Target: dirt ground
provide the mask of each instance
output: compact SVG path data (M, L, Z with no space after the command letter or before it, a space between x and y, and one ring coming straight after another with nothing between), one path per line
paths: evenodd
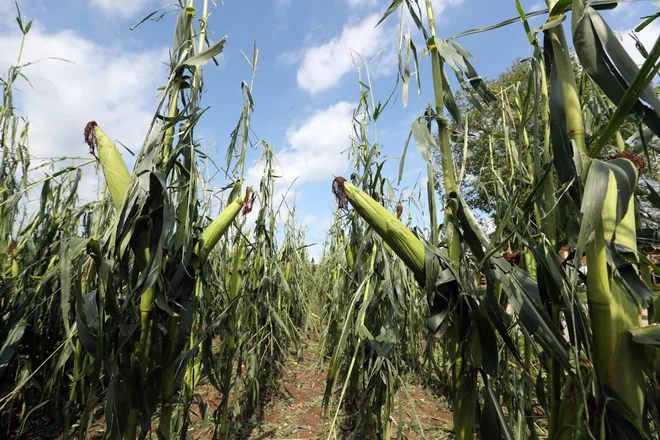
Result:
M252 440L279 439L348 439L351 435L350 427L341 425L340 420L333 436L329 434L329 426L335 411L330 411L325 417L322 413L322 405L326 376L325 365L320 365L319 358L314 341L310 341L303 353L303 357L299 361L292 357L288 359L280 382L284 396L277 397L265 406L263 421L245 438ZM402 393L402 426L398 427L398 404L395 410L395 419L392 424L392 434L394 439L401 428L406 439L423 439L422 430L427 439L440 440L450 437L451 431L451 414L443 404L417 381L411 378L405 379L407 392Z
M329 433L330 422L334 414L335 408L323 415L322 403L325 387L327 365L320 363L316 341L309 339L300 359L292 355L288 357L279 381L281 388L281 393L268 399L263 409L262 417L239 433L232 433L231 438L237 440L258 440L277 439L282 440L311 439L347 440L351 438L352 431L351 426L341 425L351 423L342 414L338 417L334 435ZM441 440L451 438L452 416L440 398L433 395L432 391L423 386L416 377L404 376L405 389L401 395L401 423L399 423L399 408L398 401L395 407L392 424L392 438L396 438L400 429L404 439L418 439ZM191 424L188 430L189 437L198 440L211 440L213 436L213 412L221 404L222 396L204 379L195 391L205 403L204 413L196 404L192 407ZM99 412L90 432L92 438L102 439L104 431L103 410L100 406ZM153 423L152 438L156 439L157 416Z

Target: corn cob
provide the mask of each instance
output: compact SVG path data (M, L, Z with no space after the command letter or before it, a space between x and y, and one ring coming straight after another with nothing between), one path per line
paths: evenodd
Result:
M86 126L84 132L85 141L90 148L90 153L97 157L102 167L106 182L109 189L116 208L120 208L130 183L131 175L116 146L101 129L95 121L91 121Z
M350 247L350 242L348 238L345 234L343 230L341 232L343 238L346 258L347 265L347 269L352 272L354 265L354 258L351 246Z
M249 188L245 197L242 195L238 197L224 209L222 213L205 229L202 235L201 241L198 246L197 254L202 264L205 261L212 250L220 239L229 228L243 206L245 201L249 196L251 191Z
M402 213L403 209L402 205L398 204L396 208L395 213L396 217L400 220ZM388 253L392 256L394 253L394 252L390 246L386 243L384 243L384 246Z
M8 255L10 256L12 262L12 266L11 270L12 274L12 278L16 278L18 276L19 272L19 265L17 257L17 245L15 240L11 240L8 251Z
M336 177L333 183L333 190L341 207L345 209L349 201L354 209L394 251L415 275L419 281L425 280L425 251L424 244L406 227L401 223L397 217L365 193L341 177Z
M290 280L291 268L291 260L287 261L285 268L285 280L288 282Z

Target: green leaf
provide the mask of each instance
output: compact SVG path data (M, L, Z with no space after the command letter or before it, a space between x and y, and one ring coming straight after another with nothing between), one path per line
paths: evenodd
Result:
M492 439L495 440L503 437L507 440L516 440L510 430L508 420L504 413L497 396L490 385L488 377L484 371L480 370L483 382L486 389L484 393L484 413L481 420L487 424L480 424L480 434L483 438L488 440Z
M624 258L624 255L632 255L633 259L637 254L635 251L620 244L609 243L607 247L607 256L608 262L614 271L614 279L623 289L628 295L632 302L643 308L647 307L647 301L654 296L653 293L641 278L637 269L628 259Z
M566 14L561 14L555 18L546 22L538 28L534 30L535 35L536 34L542 32L544 32L554 28L562 25L566 18Z
M500 256L491 256L483 263L489 263L493 268L493 275L499 280L522 324L538 341L547 350L548 355L560 361L567 369L571 369L568 354L563 337L553 324L545 309L540 306L540 299L538 285L529 275L517 266L513 266ZM479 226L474 216L464 202L460 199L458 214L458 220L463 232L463 238L477 259L482 260L486 258L486 251L490 246L489 241ZM486 272L487 279L490 274Z
M590 7L584 7L581 0L574 0L572 25L573 33L573 41L576 53L582 65L589 75L615 105L621 104L624 96L628 95L632 111L640 117L643 121L656 135L660 135L660 99L650 83L655 74L651 75L645 85L637 90L629 91L640 70L625 49L614 33L597 11ZM621 123L626 115L622 114ZM605 139L602 144L610 139ZM611 133L614 133L613 127Z
M467 30L453 36L451 39L455 39L466 36L481 33L488 32L494 30L516 23L521 20L520 15L503 21L496 24L484 27ZM620 3L625 3L639 0L598 0L591 3L592 7L597 10L608 10L613 9ZM525 13L526 17L529 18L540 16L548 13L550 11L546 8L543 9Z
M457 39L461 37L482 33L488 32L494 30L516 23L521 20L519 16L504 20L493 25L488 26L480 28L471 29L466 31L461 32L451 37L451 39ZM530 18L542 15L548 13L548 8L544 9L526 13L526 17Z
M0 350L0 378L1 380L13 357L16 350L19 346L26 328L27 324L23 319L18 324L13 327L8 333L7 337Z
M182 51L184 42L190 40L191 31L192 23L192 16L187 12L186 8L182 8L178 15L175 29L175 33L173 42L172 47L172 54L179 53Z
M572 1L573 0L560 0L555 3L555 4L550 12L550 16L557 16L565 12L571 7Z
M655 347L660 348L660 325L658 324L648 326L639 328L635 328L630 330L629 331L632 336L632 341L638 344L654 346Z
M382 22L400 6L402 2L402 0L393 0L393 1L377 24L376 26L380 25L381 21Z
M536 41L530 27L524 10L519 0L515 0L516 4L516 8L520 16L523 26L528 37L528 40L530 44L534 45Z
M98 308L96 298L96 290L83 295L79 294L76 303L76 320L78 335L83 346L87 352L93 356L96 354L99 319Z
M482 357L482 368L490 377L497 377L498 365L498 344L495 332L491 324L486 316L482 311L480 307L473 298L469 297L470 308L474 316L473 317L478 333Z
M418 0L405 0L407 5L410 16L417 27L422 33L425 40L429 40L429 36L420 18L421 14L421 10L418 3ZM417 7L416 11L412 3L413 1Z
M63 243L60 257L61 285L61 289L60 304L65 335L70 344L73 346L69 314L71 309L72 287L71 281L73 276L72 271L72 261L80 256L81 252L86 248L91 239L72 238L67 240Z
M458 296L458 285L454 275L450 269L446 268L439 276L436 276L436 285L430 294L429 315L427 319L427 328L432 334L436 334L449 313L449 298ZM427 273L432 272L433 274L434 270L430 271L428 269L429 264L434 268L436 273L439 269L439 265L437 261L437 256L427 249L427 257L431 260L427 262ZM428 286L434 286L434 284L426 282Z
M636 168L630 160L623 158L616 158L605 162L615 178L617 187L617 225L621 221L628 211L630 199L633 197L635 189L637 185L638 176Z
M569 135L566 120L566 114L564 106L564 101L561 82L559 78L557 67L554 61L554 55L552 51L552 45L549 34L545 32L543 45L549 60L550 67L549 83L552 93L549 94L551 147L553 151L553 164L559 180L562 185L569 185L569 195L576 207L580 205L579 179L579 175L574 157L574 147L569 141Z
M582 218L576 251L576 267L579 269L581 262L581 258L587 246L593 238L593 234L597 224L601 221L604 202L607 194L610 170L604 162L599 160L594 160L590 167L583 195L581 208Z
M526 273L516 266L512 267L502 258L497 260L498 274L503 287L509 296L510 302L525 327L546 350L549 356L560 361L567 370L571 369L566 343L562 335L552 322L545 309L539 306L538 287L534 281ZM507 273L507 266L511 268Z
M660 195L647 181L646 183L646 187L649 192L647 196L647 199L655 208L660 209Z
M107 395L105 407L106 429L106 435L110 438L122 438L126 427L131 406L130 397L124 385L126 383L114 378L110 383L107 391Z
M226 36L212 46L208 48L202 52L185 60L180 64L184 65L199 66L206 64L210 59L215 57L222 53L227 37Z
M438 148L436 143L427 126L425 119L420 117L418 118L412 123L411 130L417 146L424 160L429 164L431 163L431 150Z
M440 59L440 66L441 78L444 92L443 99L444 104L452 117L456 121L459 130L462 130L461 116L455 101L451 86L443 63L447 63L454 73L458 83L466 94L468 99L479 111L483 112L480 100L487 104L496 101L496 96L489 88L487 83L478 74L468 59L473 57L459 44L453 40L444 40L433 38L430 40L438 52Z
M171 7L171 5L165 5L167 6L163 6L152 12L143 18L137 23L129 28L131 31L135 29L143 23L150 19L151 18L159 12L163 10ZM162 13L161 17L166 14L167 13Z
M656 13L656 14L644 17L645 19L642 23L635 28L635 32L640 32L657 19L660 18L660 12Z
M402 156L400 160L398 178L397 185L400 185L403 174L406 156L410 140L412 136L412 131L410 131L408 136L404 145L404 148Z

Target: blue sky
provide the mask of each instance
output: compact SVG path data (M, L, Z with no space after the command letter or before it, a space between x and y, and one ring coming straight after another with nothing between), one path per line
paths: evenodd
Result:
M206 65L204 105L210 105L198 132L212 156L221 160L241 111L241 81L250 81L251 69L240 50L249 55L256 39L259 58L253 93L256 107L252 118L253 142L262 139L275 146L284 177L278 185L279 196L297 178L288 200L295 198L298 218L308 229L307 241L321 243L332 216L333 199L329 188L334 175L350 175L350 163L342 153L349 145L352 112L359 98L357 75L349 57L351 50L376 59L370 66L376 101L386 101L396 81L396 39L400 19L396 13L378 27L373 27L391 0L226 0L215 7L210 1L212 42L227 34L228 38L219 66ZM22 14L35 21L23 54L22 62L31 62L54 56L72 61L43 60L24 69L32 85L19 83L18 104L31 123L31 152L36 157L66 156L87 157L87 148L82 141L82 129L88 120L95 119L111 137L138 151L156 105L156 89L167 81L164 66L174 27L175 14L168 14L160 23L148 22L131 32L128 28L148 13L169 2L161 0L19 0ZM425 107L432 94L428 59L421 59L422 94L418 98L412 87L407 108L402 107L399 88L391 105L378 122L378 134L384 156L390 158L384 172L394 181L399 160L412 121ZM514 0L433 0L439 36L446 38L464 30L492 24L517 15ZM532 55L520 23L503 29L460 39L460 43L475 56L477 72L492 79L518 57ZM638 60L627 32L640 22L640 17L658 11L651 0L620 5L616 10L603 14L612 28L621 32L626 46ZM3 72L16 61L19 40L14 19L14 0L0 0L0 68ZM424 163L412 144L406 162L406 177L401 185L412 187ZM248 161L247 179L255 184L261 173L261 166L253 166L259 151L251 151ZM99 186L98 176L88 173L83 197L93 197ZM649 48L660 33L657 23L640 35ZM543 3L538 0L521 0L526 10L542 9ZM320 245L312 249L314 256L320 252ZM537 18L531 25L538 26L543 22ZM417 48L424 47L417 34Z

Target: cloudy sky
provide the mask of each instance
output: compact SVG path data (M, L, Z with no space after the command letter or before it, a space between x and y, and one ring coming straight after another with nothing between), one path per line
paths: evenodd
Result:
M394 87L397 71L396 50L399 20L396 13L378 27L374 26L391 0L225 0L211 6L211 41L229 36L219 66L206 65L204 105L210 106L198 130L205 148L216 158L222 158L241 111L241 81L250 81L251 69L240 51L250 54L255 39L260 54L253 92L255 107L252 123L254 141L262 139L275 147L283 178L278 185L281 194L295 181L288 198L295 201L299 220L308 228L307 241L320 243L332 218L333 201L330 186L334 175L350 175L351 167L344 151L349 145L353 111L359 98L357 75L350 54L355 52L374 60L369 69L376 101L385 101ZM19 82L16 99L21 113L30 120L30 148L34 157L88 157L82 134L86 122L95 119L111 137L137 152L156 108L156 89L167 81L164 67L176 15L171 13L159 22L148 22L131 32L129 28L149 13L173 0L18 0L22 15L35 20L23 50L22 63L34 63L23 70L31 83ZM378 138L387 161L384 173L395 181L400 157L412 121L424 108L433 94L427 57L421 61L422 92L418 99L412 88L408 106L403 108L399 89L378 123ZM433 0L439 36L446 38L467 29L486 26L517 15L514 0ZM483 77L493 78L510 64L513 59L532 55L521 25L515 24L493 32L462 38L459 42L477 58L476 68ZM644 17L658 11L652 1L640 1L624 4L604 15L611 27L619 32L634 58L640 59L627 35ZM0 0L0 68L4 77L7 67L15 63L20 41L16 24L14 0ZM411 147L406 163L405 177L401 186L414 187L423 166L419 153ZM649 49L660 33L657 22L639 35ZM89 172L83 190L95 195L100 180ZM542 9L543 3L538 0L521 0L527 11ZM255 182L261 175L260 165L247 169L248 180ZM248 159L253 166L260 152L252 151ZM543 22L536 19L531 25L538 26Z

